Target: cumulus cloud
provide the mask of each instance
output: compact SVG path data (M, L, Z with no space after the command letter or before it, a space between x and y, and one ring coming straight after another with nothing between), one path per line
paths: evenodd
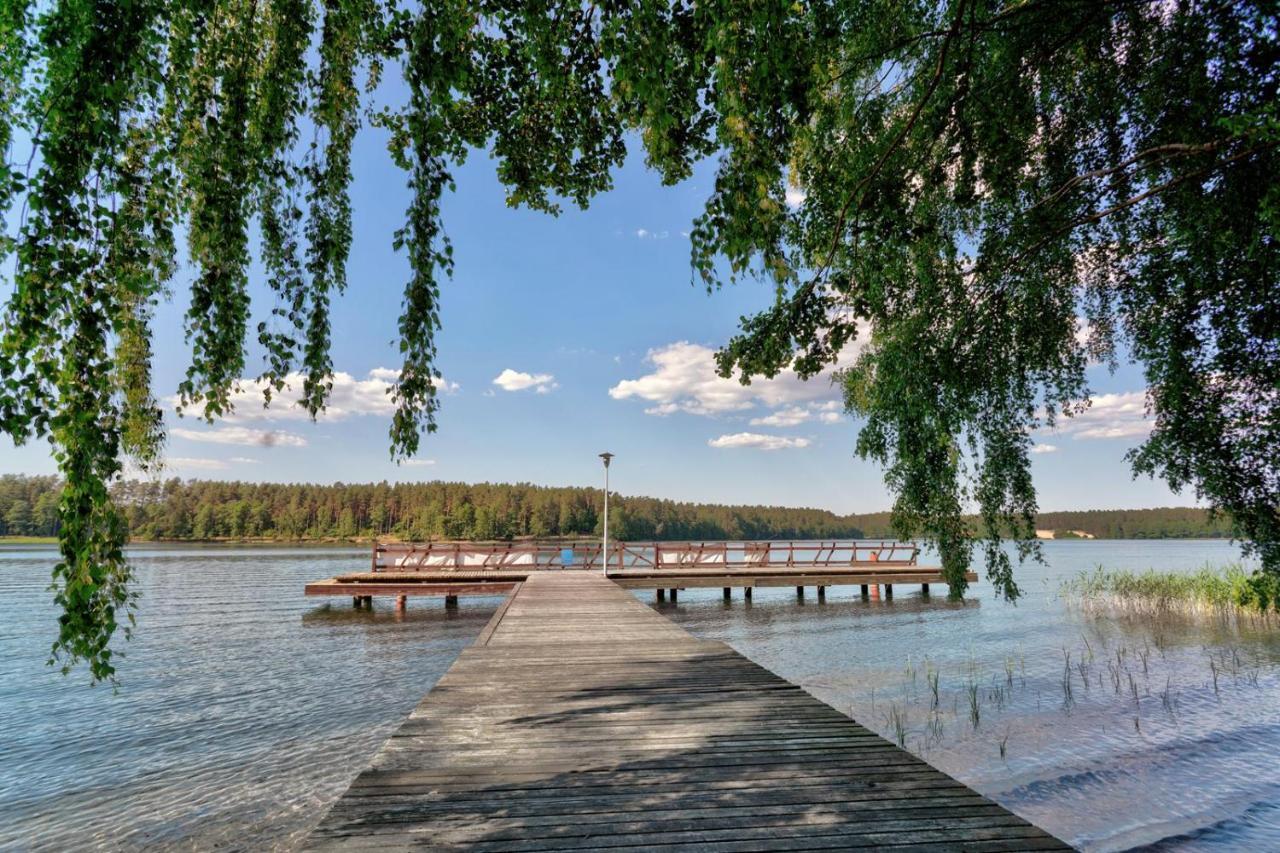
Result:
M772 379L754 379L750 385L743 385L735 378L722 378L717 374L714 359L715 350L704 345L681 341L650 350L645 359L653 370L637 378L624 380L609 389L610 396L616 400L637 399L651 404L645 413L660 416L680 412L702 415L717 415L747 410L759 405L769 408L815 404L840 406L836 400L823 400L837 393L831 383L831 369L805 382L791 368L785 369ZM848 366L855 360L859 348L855 345L846 349L833 369Z
M805 438L789 437L746 432L727 434L708 440L708 446L715 448L745 448L769 451L792 448L804 448L810 445L810 440Z
M1038 443L1033 446L1030 451L1033 454L1047 454L1057 452L1059 448L1055 445L1044 443Z
M789 407L778 410L767 416L750 419L750 424L754 426L763 426L786 427L798 425L812 419L815 414L808 409L797 407Z
M184 428L175 428L170 431L175 436L198 442L236 445L270 447L276 446L307 447L307 440L299 435L280 430L266 430L235 426L228 426L206 430L196 430Z
M399 369L376 367L368 372L366 378L358 379L350 373L339 371L332 375L332 388L326 409L318 415L319 419L341 420L365 415L389 416L394 412L395 406L389 392L399 377ZM269 383L251 379L240 379L230 398L235 410L222 418L228 423L272 420L308 420L311 416L296 401L305 380L301 373L294 372L285 377L286 387L282 392L273 392L271 407L263 407L264 393ZM442 378L433 381L439 393L454 394L461 386ZM178 398L171 398L171 403L176 407Z
M1139 391L1098 395L1094 397L1089 408L1076 416L1059 418L1055 426L1055 432L1070 435L1078 439L1107 439L1144 437L1150 433L1154 423L1146 416L1146 393Z
M841 405L838 401L829 401L825 403L810 403L808 407L796 406L782 408L766 416L755 417L750 420L750 425L755 426L790 427L815 420L825 424L836 424L842 422L842 416L839 410Z
M532 389L539 393L546 393L559 387L552 374L532 374L506 368L491 382L506 391L513 392Z

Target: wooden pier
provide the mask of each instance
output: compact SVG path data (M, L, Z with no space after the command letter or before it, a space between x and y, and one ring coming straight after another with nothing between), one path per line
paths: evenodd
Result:
M642 849L720 851L876 848L993 851L1067 849L1066 845L720 643L698 640L597 572L536 572L519 584L480 634L392 736L310 835L304 849L454 849L505 851Z
M820 599L828 586L859 585L865 597L892 597L894 585L917 585L927 594L931 584L945 583L939 567L918 565L915 544L883 541L833 541L803 542L773 541L714 542L613 542L605 554L600 542L469 542L375 543L368 571L349 573L305 585L306 596L351 596L357 607L371 602L373 596L394 596L401 607L408 596L442 596L449 605L459 597L503 595L533 575L548 572L604 573L619 586L630 589L655 589L660 599L686 588L722 587L727 598L736 587L748 597L759 587L795 587L802 596L805 587L814 587ZM968 581L977 581L976 573L967 574Z

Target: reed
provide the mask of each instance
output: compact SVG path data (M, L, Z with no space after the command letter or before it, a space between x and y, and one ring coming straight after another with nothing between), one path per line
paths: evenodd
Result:
M1084 572L1063 582L1060 589L1061 597L1085 610L1101 610L1133 616L1211 616L1274 623L1277 613L1275 608L1276 598L1269 590L1270 579L1248 572L1239 562L1219 567L1207 564L1194 572L1112 570L1100 566L1091 572Z
M908 730L907 713L906 707L895 702L891 704L887 715L888 721L894 733L895 738L899 747L904 749Z

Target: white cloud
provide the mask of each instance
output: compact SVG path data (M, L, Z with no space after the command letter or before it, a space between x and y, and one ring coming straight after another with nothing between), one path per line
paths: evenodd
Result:
M807 194L800 188L788 184L785 191L785 200L787 205L792 208L796 208L802 205L807 198Z
M664 240L669 238L669 230L655 231L643 228L639 228L634 231L634 235L639 239Z
M651 372L634 379L623 380L609 390L610 397L619 400L635 398L653 404L644 412L655 415L668 415L678 411L701 415L718 415L750 409L759 404L769 408L810 404L839 408L839 401L828 399L837 393L831 383L832 370L852 364L861 348L857 343L845 349L835 366L807 381L801 380L790 367L771 379L756 378L750 385L743 385L735 378L722 378L717 374L714 359L715 350L707 346L681 341L650 350L645 359L654 368ZM867 337L860 333L859 344Z
M810 445L810 439L788 437L746 432L722 435L707 442L709 446L715 448L746 448L770 451L792 448L804 448Z
M1044 443L1038 443L1033 446L1030 451L1033 454L1047 454L1057 452L1059 448L1055 445Z
M533 389L538 393L546 393L559 387L554 380L554 376L550 374L534 374L516 371L506 368L491 382L504 390L511 392Z
M842 422L842 416L839 412L831 411L823 412L818 416L820 421L827 424L834 424Z
M408 458L410 459L405 459L400 462L401 465L412 467L420 467L433 466L436 464L436 460L432 459L418 458Z
M1073 417L1060 417L1055 426L1055 432L1071 435L1078 439L1107 439L1145 437L1151 430L1154 424L1146 417L1146 393L1139 391L1098 395L1094 397L1089 408Z
M240 464L257 464L259 460L249 457L236 456L229 459L230 462Z
M168 457L165 461L166 466L178 469L201 470L221 470L228 467L224 461L216 459L187 457Z
M813 413L806 409L799 407L789 407L774 412L767 416L754 418L749 421L752 426L763 426L786 427L798 425L812 419Z
M196 430L184 428L175 428L170 431L173 435L193 441L210 443L267 447L280 446L303 447L307 446L307 440L302 436L280 430L263 430L237 426L229 426L205 430Z
M399 377L399 369L377 367L369 371L365 379L359 379L341 370L332 375L332 388L326 409L318 415L319 419L341 420L365 415L389 416L394 412L395 406L389 392ZM303 386L304 376L296 372L285 376L286 388L280 392L274 392L270 408L263 406L263 393L269 383L248 379L240 379L230 399L236 410L224 416L223 420L230 423L271 420L308 420L311 416L295 401ZM451 394L459 390L460 384L439 378L434 384L440 393ZM176 407L178 399L172 398L171 403Z
M396 368L376 367L369 371L368 378L383 381L388 385L393 384L399 380L400 370ZM438 393L452 394L460 390L460 384L441 377L433 379L432 383L436 388ZM338 385L336 376L347 376L347 374L335 374L335 392Z

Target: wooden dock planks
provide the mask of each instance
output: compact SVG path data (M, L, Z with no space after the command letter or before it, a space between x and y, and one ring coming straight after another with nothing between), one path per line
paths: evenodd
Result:
M528 851L634 849L721 851L875 848L973 850L1070 849L1055 839L719 642L700 641L598 574L537 573L518 586L479 636L397 730L310 836L305 849L408 848Z

